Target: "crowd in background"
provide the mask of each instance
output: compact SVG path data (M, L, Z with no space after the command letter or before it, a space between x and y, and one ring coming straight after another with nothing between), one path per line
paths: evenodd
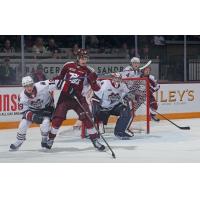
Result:
M116 55L116 59L120 55L121 55L128 60L134 56L138 56L142 59L158 59L162 67L160 70L160 74L161 78L165 79L166 73L166 68L169 74L178 74L176 77L177 80L181 80L183 76L182 75L182 64L183 50L179 51L175 48L175 54L169 56L166 50L169 44L177 41L177 48L179 43L183 45L184 36L177 36L171 35L164 36L158 35L142 36L138 36L138 48L136 53L135 44L135 40L134 36L130 35L106 35L108 36L100 35L91 35L85 37L85 42L86 48L90 55L100 54L107 55ZM82 38L80 35L72 36L58 35L60 36L44 36L46 35L39 36L35 35L33 36L24 36L24 45L25 53L30 53L36 55L48 55L48 58L59 59L63 53L64 54L64 58L75 59L77 54L78 49L81 47L82 42ZM6 56L0 58L0 85L11 84L15 84L17 80L15 78L17 73L20 73L20 68L15 66L13 67L10 60L13 58ZM11 36L0 36L0 53L10 54L11 53L21 53L21 36L9 35ZM200 37L198 34L193 36L187 36L187 40L197 42L194 44L200 44ZM42 71L41 67L32 72L32 73L36 80L38 80L42 77L41 72ZM195 54L196 58L198 58L198 54ZM199 49L199 56L200 54L200 47ZM173 79L175 77L169 76Z
M44 36L25 36L25 52L30 52L38 54L52 53L52 57L59 58L59 53L68 51L69 57L76 56L76 51L81 45L81 36L66 36L62 35L58 36L48 36L42 35ZM116 35L109 35L105 36L101 35L91 35L86 37L86 48L92 52L97 53L104 53L108 54L117 53L122 53L127 54L127 57L132 57L132 55L135 55L135 41L133 36L129 35L120 36ZM145 58L150 57L157 58L158 55L151 51L153 48L166 45L166 41L183 41L183 36L172 36L168 35L166 36L138 36L138 56L141 58ZM4 53L21 52L21 36L0 36L0 52ZM188 36L188 39L192 41L200 41L200 36Z

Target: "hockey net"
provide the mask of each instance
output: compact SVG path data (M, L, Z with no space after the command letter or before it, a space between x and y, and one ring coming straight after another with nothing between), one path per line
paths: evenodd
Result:
M129 129L135 133L150 133L150 103L149 96L150 98L149 87L149 82L148 78L123 78L122 80L126 85L130 91L135 97L133 105L134 105L135 115L133 122L131 124ZM114 128L118 117L114 116L110 116L108 124L104 126L105 130L105 133L114 133ZM85 134L85 129L83 125L82 124L81 131L81 135L83 139ZM92 96L91 92L86 98L89 104L90 104L90 99ZM110 78L102 78L99 80L107 80Z

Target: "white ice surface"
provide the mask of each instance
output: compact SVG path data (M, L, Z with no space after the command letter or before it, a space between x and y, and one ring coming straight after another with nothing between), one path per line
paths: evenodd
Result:
M82 163L91 162L89 163L133 162L142 163L146 162L148 163L155 162L153 163L164 162L200 162L200 119L189 119L185 120L174 120L178 125L183 126L189 125L192 130L180 130L166 121L162 121L159 123L151 123L151 132L149 135L145 134L136 134L130 141L123 141L118 139L111 133L103 135L112 148L116 155L116 159L113 159L108 148L106 152L99 152L94 149L89 139L81 139L79 131L73 132L71 127L65 126L61 127L60 131L51 150L45 150L40 147L40 142L41 138L39 128L29 128L27 135L27 139L18 151L14 152L9 152L9 145L15 141L17 129L0 130L0 162L10 163L10 162L43 163L49 162L54 163L60 162Z

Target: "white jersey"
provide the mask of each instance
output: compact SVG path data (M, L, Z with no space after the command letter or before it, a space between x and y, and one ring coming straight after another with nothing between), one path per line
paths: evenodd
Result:
M102 101L100 101L101 105L102 108L111 109L119 103L120 103L123 97L128 93L128 89L124 83L121 83L119 87L120 88L116 88L112 85L111 80L105 80L101 81L101 89L98 91L93 93Z
M44 81L41 81L34 84L34 87L35 93L31 95L27 94L25 90L24 90L20 93L19 100L19 104L20 112L23 113L27 111L27 110L36 111L47 108L49 106L54 106L54 104L52 92L53 91L61 88L63 81L59 80L48 80Z
M141 73L140 70L135 70L131 67L133 66L128 66L124 68L123 72L121 72L123 78L131 77L135 78L140 77Z

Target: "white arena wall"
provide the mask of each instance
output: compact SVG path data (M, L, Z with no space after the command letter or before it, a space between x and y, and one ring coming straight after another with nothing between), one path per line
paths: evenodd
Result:
M200 105L199 107L200 99L200 83L185 83L181 84L162 84L160 89L155 95L158 102L159 107L158 112L162 113L167 117L171 119L196 118L200 118ZM18 96L23 88L21 87L0 87L0 129L7 128L16 128L18 125L21 118L18 108ZM73 125L77 118L77 114L70 110L64 123L66 125ZM55 99L55 103L57 100L59 95L59 91L55 91L54 95Z

